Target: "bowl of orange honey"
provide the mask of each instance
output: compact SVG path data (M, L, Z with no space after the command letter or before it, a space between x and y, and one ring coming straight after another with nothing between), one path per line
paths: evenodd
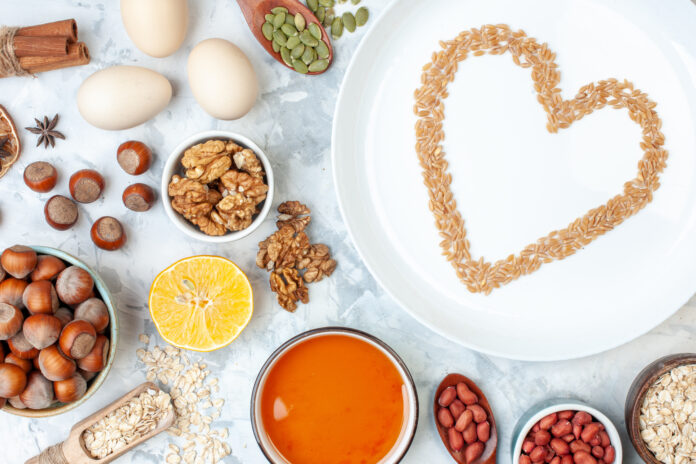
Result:
M305 332L287 341L272 354L261 369L254 386L251 402L251 421L257 443L270 463L277 464L397 464L406 453L414 437L418 419L418 402L416 388L406 365L392 349L379 339L361 331L339 327L328 327Z

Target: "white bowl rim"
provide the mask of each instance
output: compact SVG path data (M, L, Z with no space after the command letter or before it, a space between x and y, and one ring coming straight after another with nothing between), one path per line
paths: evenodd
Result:
M512 449L512 464L519 464L519 457L521 453L524 439L533 426L537 422L542 418L552 413L566 410L583 411L588 413L601 422L610 437L611 443L615 450L616 454L614 462L618 464L622 462L623 456L623 452L621 440L618 430L612 420L599 410L579 400L564 398L566 399L553 399L547 400L529 409L523 416L523 418L528 415L531 411L538 410L525 422L523 427L519 428L519 424L514 428L520 430L514 438L514 445Z
M379 464L397 464L405 457L413 442L417 430L419 419L419 403L416 385L406 364L396 352L387 344L377 337L361 330L348 327L330 326L305 331L289 339L282 344L269 356L260 369L254 384L250 404L250 413L252 429L257 444L269 463L284 464L288 461L277 462L273 460L265 446L261 437L262 429L262 421L257 419L257 403L263 388L268 373L273 365L291 348L308 339L328 335L337 335L351 336L373 345L385 354L399 371L404 381L410 408L406 424L401 434L387 456L388 461L383 459Z
M187 235L198 240L211 243L229 243L244 238L256 230L267 217L272 206L274 193L274 176L270 161L265 153L254 141L243 135L235 132L222 130L208 130L193 134L178 144L168 157L163 168L161 184L161 196L165 211L170 220L176 227ZM200 231L197 227L190 223L172 208L168 192L168 185L176 170L176 165L186 149L198 143L217 138L223 138L230 139L253 150L263 165L266 173L266 178L269 189L262 209L250 226L243 230L234 232L229 232L222 236L210 236Z

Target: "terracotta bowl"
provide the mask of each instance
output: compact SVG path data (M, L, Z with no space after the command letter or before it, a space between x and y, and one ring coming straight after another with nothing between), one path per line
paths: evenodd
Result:
M666 356L655 361L645 367L634 380L630 388L626 399L625 408L625 419L630 439L635 449L644 462L651 464L661 464L647 447L640 434L640 410L647 392L650 387L664 374L674 369L683 365L696 364L696 353L682 353Z
M109 336L109 351L106 366L94 378L89 381L87 390L83 397L71 403L56 403L49 408L37 410L27 409L17 409L7 403L2 410L11 414L33 418L41 418L59 415L69 411L83 404L99 389L104 382L113 364L117 349L119 329L118 318L114 301L105 283L95 271L79 259L67 253L57 249L41 246L31 246L37 253L45 255L52 255L68 263L85 269L93 279L98 295L104 302L108 310L110 321L108 328Z

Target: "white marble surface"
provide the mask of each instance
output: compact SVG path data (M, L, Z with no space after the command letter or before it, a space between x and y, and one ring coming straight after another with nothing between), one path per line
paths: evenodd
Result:
M674 352L694 351L696 344L693 333L696 305L693 300L662 325L637 340L612 351L581 360L551 363L526 363L488 357L460 347L421 326L386 296L369 274L353 248L337 208L330 171L330 132L335 100L342 76L361 33L339 40L332 70L321 77L305 78L275 63L252 37L234 0L191 0L191 26L184 47L170 58L159 60L148 57L134 47L122 28L117 1L37 0L4 0L0 8L3 23L22 25L73 17L79 22L80 38L89 44L94 60L89 66L43 74L37 79L0 79L0 103L7 107L20 127L31 125L33 116L61 113L60 128L69 138L51 151L32 147L35 139L23 130L24 154L10 173L0 181L0 247L17 243L38 244L58 247L76 255L100 271L118 302L121 336L116 361L105 386L80 408L62 416L37 421L0 414L1 463L19 463L66 436L71 425L143 381L146 375L134 356L139 332L155 333L145 304L150 284L157 272L181 257L205 253L230 257L247 272L256 291L255 314L247 330L229 347L203 356L223 386L221 393L226 402L219 425L229 427L232 453L224 463L265 463L252 435L248 412L253 379L267 356L283 341L305 330L328 325L344 325L368 331L390 344L407 363L417 384L421 404L420 425L404 464L451 462L436 434L430 409L434 388L446 372L460 372L478 380L494 407L500 431L499 463L508 463L512 429L518 417L534 403L550 397L569 396L589 402L609 415L623 431L623 406L627 390L637 371L655 358ZM139 180L158 188L164 158L183 137L206 129L228 129L242 132L257 142L271 158L276 174L276 202L294 198L308 203L314 212L310 235L329 243L340 265L333 277L310 288L312 302L291 315L278 307L268 289L267 274L254 266L256 243L275 228L270 219L250 237L230 245L212 246L192 241L168 223L161 202L147 214L136 214L125 209L120 202L121 191L131 180L115 163L116 146L128 139L141 139L155 149L157 158L152 169ZM77 113L74 97L82 80L94 71L115 64L144 65L166 74L175 86L175 97L168 108L148 124L122 132L105 132L87 125ZM235 42L248 54L259 76L262 94L251 113L237 122L220 122L209 117L196 105L186 81L185 64L188 51L202 39L219 36ZM108 180L104 198L93 204L80 207L81 221L68 232L55 232L43 222L42 207L48 195L38 195L28 190L21 181L22 170L30 161L47 160L57 164L61 177L55 193L67 193L67 178L76 170L89 167L103 172ZM88 237L91 221L102 215L114 215L124 221L130 241L121 252L97 251ZM162 463L169 436L160 436L117 461L124 464ZM639 462L624 432L623 439L627 463ZM384 0L365 0L374 17L384 6Z

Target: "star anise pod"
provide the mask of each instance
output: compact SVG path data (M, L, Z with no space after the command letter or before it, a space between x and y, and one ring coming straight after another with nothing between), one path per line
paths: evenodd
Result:
M34 134L39 135L39 138L36 146L38 147L43 143L45 148L47 148L49 144L54 147L56 138L65 139L65 137L61 132L54 130L59 120L59 116L57 113L51 121L49 121L48 117L44 115L43 122L35 118L36 123L36 127L26 127L25 129Z

